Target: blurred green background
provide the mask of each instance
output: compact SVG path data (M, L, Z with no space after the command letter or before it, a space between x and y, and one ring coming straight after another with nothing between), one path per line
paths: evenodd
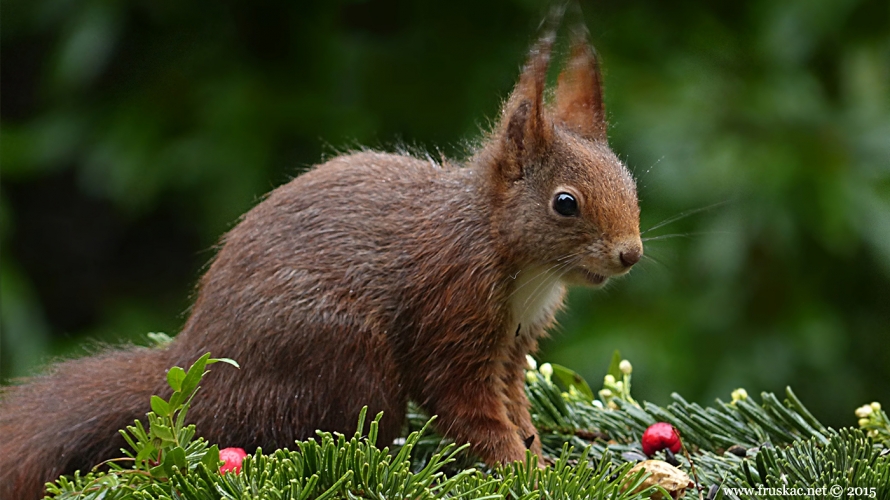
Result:
M361 145L390 150L403 143L460 158L488 124L509 92L548 6L527 0L424 2L397 0L309 2L132 0L4 0L2 5L0 98L2 369L3 378L26 375L53 357L84 354L94 342L143 342L147 331L176 332L184 321L193 288L219 237L266 192L337 151ZM820 418L834 426L854 424L853 408L874 399L890 404L890 4L884 0L809 0L726 2L642 0L631 2L582 2L587 24L603 60L612 147L638 176L644 230L686 211L711 207L645 234L647 259L628 277L599 292L574 291L561 326L544 345L540 358L571 366L598 386L614 348L634 362L635 396L664 404L673 390L694 401L709 402L742 385L751 393L792 386Z

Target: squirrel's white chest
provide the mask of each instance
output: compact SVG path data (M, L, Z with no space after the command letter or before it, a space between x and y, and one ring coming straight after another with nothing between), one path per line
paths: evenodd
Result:
M516 275L514 287L508 299L513 319L512 328L518 328L521 333L532 330L532 328L549 321L563 302L566 290L565 286L559 278L560 273L544 268L533 267L521 271Z

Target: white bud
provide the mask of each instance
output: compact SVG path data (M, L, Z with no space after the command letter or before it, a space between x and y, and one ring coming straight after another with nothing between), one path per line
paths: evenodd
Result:
M864 427L868 425L870 422L870 420L866 418L862 418L858 420L858 424L860 427Z
M534 370L537 368L537 364L534 358L530 355L526 355L527 365L529 370Z
M882 408L879 402L872 402L870 405L873 410L877 412L882 410L880 409Z
M855 410L856 416L862 419L869 417L874 411L873 407L870 405L863 405Z
M603 405L601 401L599 400L594 399L592 402L592 405L598 408L603 408Z
M609 374L604 377L604 385L613 385L617 382L614 376L610 374Z
M619 365L619 368L622 373L626 375L630 375L632 372L632 367L631 363L627 360L622 360Z
M624 385L622 381L618 381L615 383L615 387L618 392L623 392L624 388Z
M747 391L743 388L739 388L731 392L732 402L743 400L746 400L748 397Z
M526 381L529 383L535 383L538 381L538 377L536 373L532 371L528 371L527 373L526 371Z
M553 369L551 364L549 363L545 363L541 365L539 370L544 377L549 380L553 373Z
M608 389L604 389L598 392L602 399L608 399L612 397L613 395L612 391Z

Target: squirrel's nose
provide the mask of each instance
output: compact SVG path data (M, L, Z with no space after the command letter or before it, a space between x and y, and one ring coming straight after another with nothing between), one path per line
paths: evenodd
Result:
M619 257L620 260L623 265L628 268L640 261L642 255L640 249L632 249L620 252Z
M643 247L641 239L637 236L621 240L614 245L612 255L617 268L615 272L622 273L627 272L631 267L640 261L643 255Z

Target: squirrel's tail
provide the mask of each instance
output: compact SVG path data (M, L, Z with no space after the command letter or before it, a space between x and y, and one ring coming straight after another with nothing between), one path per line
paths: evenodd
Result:
M127 350L109 351L99 355L64 362L55 366L49 375L33 378L20 385L4 388L0 402L0 499L29 499L43 498L45 483L76 470L86 472L102 461L121 455L120 449L127 446L118 431L142 417L149 411L150 396L165 391L166 349L131 348Z

